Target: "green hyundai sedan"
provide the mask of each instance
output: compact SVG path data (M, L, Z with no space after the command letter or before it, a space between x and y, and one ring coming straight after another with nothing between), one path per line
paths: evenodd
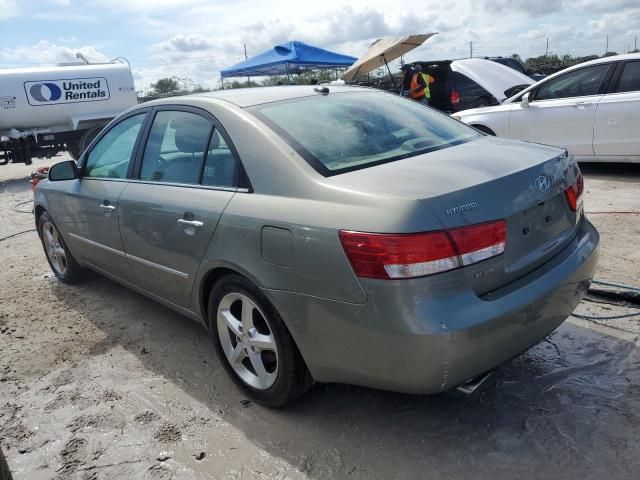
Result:
M596 264L599 235L584 214L582 203L583 179L577 164L564 149L489 137L437 111L389 93L350 86L292 86L225 91L152 101L126 111L105 128L76 162L56 163L35 190L35 219L47 259L57 278L66 283L79 282L90 268L203 324L211 333L214 347L230 376L254 400L268 406L283 406L317 382L339 382L417 394L437 393L469 383L542 340L568 317L588 289Z

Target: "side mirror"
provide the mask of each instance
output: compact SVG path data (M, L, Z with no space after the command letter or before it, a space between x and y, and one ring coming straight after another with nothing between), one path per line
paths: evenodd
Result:
M524 94L521 100L521 107L524 108L528 108L531 100L531 92L528 92Z
M48 173L48 179L51 181L55 181L72 180L78 178L78 169L75 161L70 160L68 161L60 162L50 167Z

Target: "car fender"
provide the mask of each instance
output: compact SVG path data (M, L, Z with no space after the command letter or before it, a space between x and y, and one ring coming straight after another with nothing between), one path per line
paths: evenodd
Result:
M510 138L510 121L511 105L500 105L500 106L466 110L457 113L452 116L469 125L474 126L478 125L492 130L498 136Z
M50 212L50 208L49 204L48 199L45 193L45 186L49 181L45 179L39 182L36 186L34 192L34 218L37 229L38 218L42 211L46 211Z

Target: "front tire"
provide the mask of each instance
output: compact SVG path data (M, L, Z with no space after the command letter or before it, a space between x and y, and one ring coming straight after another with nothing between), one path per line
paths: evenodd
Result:
M79 283L84 277L85 271L77 262L64 242L51 217L47 212L43 212L38 219L38 231L45 253L48 262L55 276L64 283L71 284Z
M312 382L303 360L289 332L278 313L265 296L245 278L238 275L230 275L223 278L215 284L209 297L208 313L210 326L216 351L224 368L238 386L255 402L270 407L280 407L293 400L309 388Z

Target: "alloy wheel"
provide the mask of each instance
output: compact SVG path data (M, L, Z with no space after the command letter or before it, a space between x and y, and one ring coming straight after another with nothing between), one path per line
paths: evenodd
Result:
M217 326L220 343L229 363L237 375L249 386L258 390L265 390L271 387L276 380L278 372L278 352L276 342L266 316L254 301L246 295L238 292L226 293L219 303L217 314Z
M67 270L67 259L65 250L58 232L54 225L48 221L44 223L44 224L42 229L45 247L47 255L54 269L59 275L64 276Z

